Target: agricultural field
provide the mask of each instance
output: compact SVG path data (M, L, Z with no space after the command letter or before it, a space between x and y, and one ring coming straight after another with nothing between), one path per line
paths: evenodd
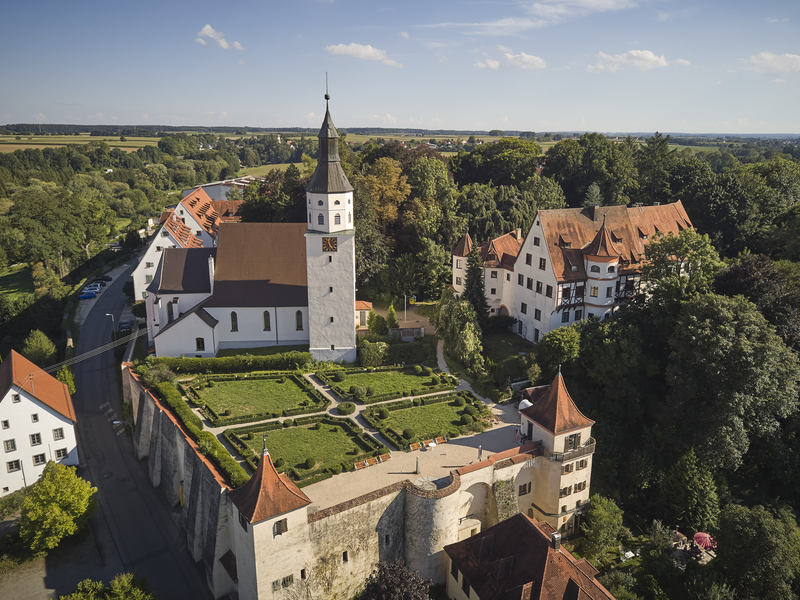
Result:
M287 169L291 164L295 164L298 169L302 171L304 167L303 163L280 163L278 164L270 164L247 168L240 170L236 175L240 177L245 176L264 176L268 171L277 170L275 169L283 170Z
M297 408L304 402L312 402L307 393L294 382L290 377L286 377L283 384L279 379L263 379L228 381L215 382L213 387L209 387L199 391L200 397L213 410L220 415L230 410L229 416L234 418L246 416L251 414L274 413L279 413L287 409Z
M126 137L126 142L121 142L119 137L108 137L90 136L86 133L78 136L66 135L40 136L28 136L0 135L0 152L11 152L15 150L37 148L41 149L49 147L61 147L71 144L86 144L92 142L105 142L113 148L118 148L130 152L148 145L157 145L159 138L152 137Z
M0 275L0 294L12 299L24 293L34 293L34 285L30 268L26 265L17 265L12 267L2 275Z

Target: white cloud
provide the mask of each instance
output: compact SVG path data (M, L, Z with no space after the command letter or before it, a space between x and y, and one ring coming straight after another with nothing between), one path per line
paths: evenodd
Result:
M587 66L587 70L591 72L597 72L608 71L615 72L619 70L630 69L647 70L655 68L662 68L671 65L687 66L691 64L690 61L683 59L677 59L671 62L667 61L664 55L658 56L648 50L632 50L623 54L609 55L602 52L598 53L599 63Z
M227 118L228 116L228 115L226 111L222 111L221 115L223 118Z
M790 20L788 18L778 19L771 18L767 18L766 20L768 23L787 22Z
M404 39L408 40L409 38L409 33L404 31L402 32L400 32L400 34Z
M747 59L740 59L743 69L760 73L769 73L776 74L800 72L800 55L790 54L776 55L769 52L762 52Z
M493 60L487 57L484 63L479 61L474 63L473 66L479 68L498 69L500 66L500 62L496 60Z
M142 118L144 119L148 119L149 117L147 113L142 113Z
M208 43L202 38L207 37L216 41L221 48L228 49L231 47L244 52L244 47L238 42L229 43L225 38L223 33L216 30L207 23L198 33L199 37L194 40L204 45Z
M244 60L240 60L239 59L238 64L243 65L245 64L245 61Z
M376 122L384 124L390 124L392 125L397 123L397 118L388 113L384 115L371 114L364 117L370 122Z
M42 113L41 112L30 116L37 121L43 121L47 120L46 116Z
M535 69L547 68L545 60L539 57L522 52L515 54L512 49L502 45L497 47L503 54L504 62L502 66L506 68ZM498 69L501 65L501 61L492 59L487 56L484 62L476 61L473 66L479 68Z
M207 115L213 115L216 113L213 111L207 111Z
M370 45L365 45L354 43L346 44L342 44L326 46L325 50L329 53L336 55L345 55L366 60L377 60L389 66L402 67L402 65L391 59L389 59L385 51L375 48Z
M786 83L787 80L783 79L775 78L777 79L773 79L773 82L776 83Z

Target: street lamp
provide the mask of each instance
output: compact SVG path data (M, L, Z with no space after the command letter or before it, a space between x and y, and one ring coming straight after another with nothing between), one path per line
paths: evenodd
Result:
M407 318L407 311L406 298L406 294L403 294L404 298L404 324L406 324Z
M109 313L106 313L105 316L107 316L111 317L112 321L112 329L113 329L115 324L114 319L114 315Z

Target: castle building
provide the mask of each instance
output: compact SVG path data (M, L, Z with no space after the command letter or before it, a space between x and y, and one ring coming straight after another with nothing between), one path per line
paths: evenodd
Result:
M217 215L205 222L214 234L214 248L191 246L166 250L147 287L147 329L158 356L215 356L219 349L308 344L314 359L356 362L355 241L353 210L353 190L341 167L338 151L339 136L327 109L319 137L320 158L307 188L308 223L222 223ZM193 194L189 194L179 205L192 202ZM191 206L202 217L210 212ZM198 197L207 197L202 190L197 190Z
M537 342L549 331L593 315L602 319L611 316L616 308L638 293L646 245L656 233L675 234L692 226L681 202L650 206L593 206L584 208L539 210L525 239L518 230L480 245L484 269L485 292L492 314L507 314L517 319L516 332L527 340ZM464 235L453 251L453 287L456 293L463 293L466 280L467 257L474 244L468 233Z

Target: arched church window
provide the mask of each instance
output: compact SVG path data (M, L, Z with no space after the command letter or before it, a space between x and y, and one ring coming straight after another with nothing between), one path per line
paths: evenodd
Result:
M336 205L340 205L340 201L338 200L339 199L335 200L334 204Z
M324 225L324 216L321 212L318 216L318 224L320 225Z
M264 311L263 315L264 325L264 331L270 331L271 329L271 324L270 315L269 311Z
M321 200L318 201L318 206L323 206L323 201Z
M301 331L299 330L303 330L303 315L301 311L297 309L296 314L296 330Z
M334 224L337 225L341 224L341 219L340 214L337 213L334 218Z
M614 273L615 271L615 266L609 266L607 272L610 273Z
M236 311L232 311L230 315L231 321L231 331L235 332L238 331L238 319Z
M599 266L593 265L592 267L591 265L590 271L593 273L600 273L600 269Z
M351 201L349 197L347 202L349 206L350 203L351 205Z

